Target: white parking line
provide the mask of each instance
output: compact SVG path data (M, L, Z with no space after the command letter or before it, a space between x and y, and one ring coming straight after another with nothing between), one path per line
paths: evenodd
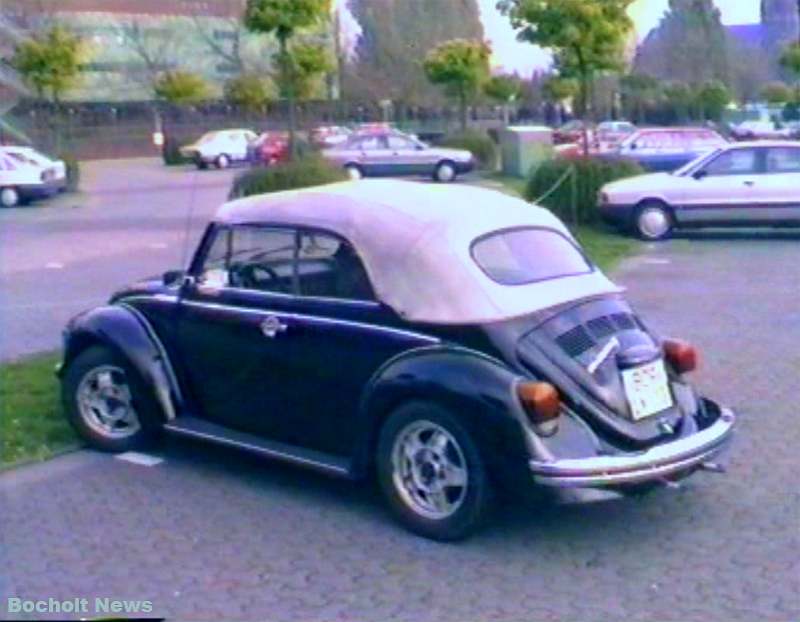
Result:
M667 265L671 264L671 261L667 259L649 258L643 260L643 263L657 265Z
M162 463L164 460L161 458L147 454L138 452L128 451L115 456L116 459L138 465L151 467Z
M59 270L64 268L64 264L63 263L55 262L50 262L46 264L45 265L45 269L50 269Z

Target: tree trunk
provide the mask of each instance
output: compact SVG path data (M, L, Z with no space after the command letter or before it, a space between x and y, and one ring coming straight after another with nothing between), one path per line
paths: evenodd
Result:
M296 131L296 106L294 88L294 82L293 67L288 55L287 37L282 35L279 39L283 79L283 83L284 94L286 98L288 111L288 137L289 143L288 147L290 160L294 160L297 154L295 137Z
M466 132L467 126L467 107L466 94L462 86L459 91L460 120L461 129L462 133Z
M582 100L582 106L583 108L581 117L583 122L583 153L584 157L589 157L589 136L588 123L591 116L590 111L591 107L590 100L591 95L589 75L583 71L580 81L580 96Z

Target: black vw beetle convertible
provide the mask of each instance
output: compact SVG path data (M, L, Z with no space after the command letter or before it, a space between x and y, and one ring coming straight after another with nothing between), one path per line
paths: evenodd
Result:
M679 481L700 469L719 470L714 458L731 440L735 418L731 411L698 394L684 376L696 366L697 351L685 342L659 339L624 300L619 289L593 265L563 225L549 212L491 190L376 180L352 182L236 200L220 208L187 270L138 283L114 295L108 304L74 317L65 331L64 360L60 370L66 412L73 426L94 448L127 451L163 432L216 442L353 479L375 475L392 511L409 529L428 537L450 541L469 535L489 508L496 487L525 492L531 486L575 499L636 493Z

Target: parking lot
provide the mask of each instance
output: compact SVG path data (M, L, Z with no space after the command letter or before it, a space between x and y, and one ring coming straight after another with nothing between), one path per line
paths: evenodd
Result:
M511 500L499 507L489 528L464 544L442 545L411 536L392 525L373 491L200 444L170 441L155 452L164 462L145 467L86 450L0 475L0 593L29 598L107 597L151 600L155 615L186 619L373 620L730 620L787 621L800 619L800 505L796 469L800 430L795 399L800 389L800 323L797 312L797 285L800 281L800 234L746 232L729 234L695 234L651 247L625 263L615 275L643 316L661 333L689 338L703 353L700 388L740 412L740 428L726 475L699 474L679 490L665 490L641 499L578 507L525 507ZM151 159L125 162L124 166L98 163L85 168L85 195L61 197L50 205L0 211L0 316L3 359L56 347L62 325L72 313L102 301L117 285L180 265L211 213L225 197L232 172L165 169Z

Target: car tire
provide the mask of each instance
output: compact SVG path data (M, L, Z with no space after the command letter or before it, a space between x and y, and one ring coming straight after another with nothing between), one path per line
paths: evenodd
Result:
M363 179L364 175L363 171L359 165L353 164L349 164L344 167L344 169L350 180L358 180Z
M231 161L229 156L225 154L221 154L216 158L215 163L216 167L221 170L226 169L230 166Z
M106 346L91 346L79 354L68 366L62 379L62 400L67 419L79 436L93 448L109 452L121 452L143 447L154 438L161 429L161 410L139 375L128 362Z
M7 187L5 188L0 188L0 206L7 208L16 207L20 202L20 196L18 191L12 187Z
M490 507L493 496L489 476L476 443L461 422L450 412L432 402L410 402L396 409L387 419L381 429L376 450L376 466L379 485L389 506L397 520L410 531L424 537L441 541L454 541L464 539L476 531L482 523Z
M674 221L671 209L665 204L659 201L646 201L636 210L633 225L634 232L643 240L648 241L658 241L666 239L671 235L674 227Z
M438 164L434 172L434 180L441 183L449 183L454 181L457 177L457 172L455 164L449 161L445 161Z
M205 170L208 168L208 164L198 157L195 161L195 164L198 170Z

